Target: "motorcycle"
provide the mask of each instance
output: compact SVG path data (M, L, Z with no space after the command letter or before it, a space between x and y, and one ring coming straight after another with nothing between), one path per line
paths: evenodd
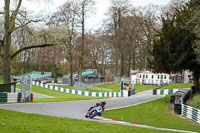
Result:
M86 118L88 118L88 117L92 119L94 117L98 115L99 117L102 113L102 107L100 106L96 107L95 107L88 111L85 115Z

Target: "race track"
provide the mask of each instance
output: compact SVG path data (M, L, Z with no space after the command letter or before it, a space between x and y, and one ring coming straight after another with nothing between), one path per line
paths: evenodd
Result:
M28 103L8 104L4 104L0 105L0 109L3 109L16 111L20 112L31 113L47 115L61 117L65 117L78 119L87 120L84 116L85 112L86 113L90 106L94 105L97 101L98 102L103 100L85 100L81 101L77 101L57 102L37 103ZM148 91L146 91L144 92L138 93L130 97L126 98L121 98L103 99L107 102L106 106L106 109L120 108L137 104L142 103L156 99L160 98L163 96L156 95L152 95L152 90ZM91 119L87 119L88 120L90 120Z
M108 119L101 117L96 117L93 119L89 119L84 117L85 112L86 113L90 106L94 105L96 102L105 101L107 102L106 106L106 110L121 108L139 104L143 103L157 99L164 97L160 95L152 95L152 90L148 90L150 91L146 91L138 93L130 97L117 98L92 100L73 101L61 102L56 102L36 103L27 103L7 104L0 104L0 109L10 110L15 111L29 113L39 114L52 116L61 117L66 117L76 119L86 120L110 123L137 127L154 129L159 130L169 131L176 132L193 133L195 132L179 130L162 128L136 124L119 121Z

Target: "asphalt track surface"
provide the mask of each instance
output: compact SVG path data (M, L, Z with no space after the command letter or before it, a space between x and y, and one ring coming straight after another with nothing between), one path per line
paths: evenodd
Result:
M97 102L103 101L99 99L97 100L88 100L76 101L56 102L36 103L26 103L8 104L4 104L0 105L0 109L3 109L16 111L20 112L31 113L47 115L61 117L76 118L74 119L90 120L84 117L85 112L86 113L90 106L94 105ZM105 99L102 100L107 102L106 107L106 109L120 108L137 104L142 103L156 99L160 98L163 96L156 95L152 95L151 91L145 91L147 92L137 93L137 94L130 97L117 98Z
M96 102L105 101L107 102L106 106L106 110L121 108L139 104L143 103L157 99L164 97L160 95L152 95L152 90L151 90L143 92L139 93L138 93L130 97L116 98L107 99L99 100L101 99L95 100L87 100L77 101L57 102L36 103L26 103L8 104L4 104L0 105L0 109L10 110L20 112L30 113L46 115L60 117L66 117L75 119L88 120L102 122L125 125L132 126L147 128L155 129L157 128L144 125L140 125L136 124L116 121L108 119L105 119L101 117L97 117L93 119L89 119L84 117L85 112L86 113L90 106L94 105ZM157 129L158 130L166 130L163 128ZM165 129L168 130L168 131L172 131L173 129ZM178 130L174 130L174 132L178 132ZM185 131L180 131L183 132Z

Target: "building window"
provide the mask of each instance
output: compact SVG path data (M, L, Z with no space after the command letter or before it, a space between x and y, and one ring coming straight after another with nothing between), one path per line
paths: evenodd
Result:
M163 75L161 75L161 79L163 79Z
M165 74L164 79L166 79L166 75Z
M152 80L154 77L154 75L152 75Z
M143 75L143 80L145 77L145 75Z
M159 76L158 74L158 78L159 80Z
M140 77L141 79L141 74Z
M148 75L146 75L146 79L148 79Z

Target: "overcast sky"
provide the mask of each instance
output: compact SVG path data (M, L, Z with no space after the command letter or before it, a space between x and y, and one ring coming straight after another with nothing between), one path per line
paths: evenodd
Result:
M47 2L49 3L44 2L42 2L46 0L23 0L22 5L24 7L35 14L39 14L45 16L49 15L48 14L53 12L56 11L56 8L63 4L66 0L50 0L53 2ZM109 0L94 0L96 4L95 5L94 7L95 15L92 15L87 22L87 24L88 28L99 28L102 23L103 19L105 19L105 13L109 7ZM167 4L171 0L129 0L132 6L136 7L145 6L151 3L151 4L163 6ZM3 11L4 1L5 0L0 0L0 11ZM17 1L15 0L10 0L13 1Z

